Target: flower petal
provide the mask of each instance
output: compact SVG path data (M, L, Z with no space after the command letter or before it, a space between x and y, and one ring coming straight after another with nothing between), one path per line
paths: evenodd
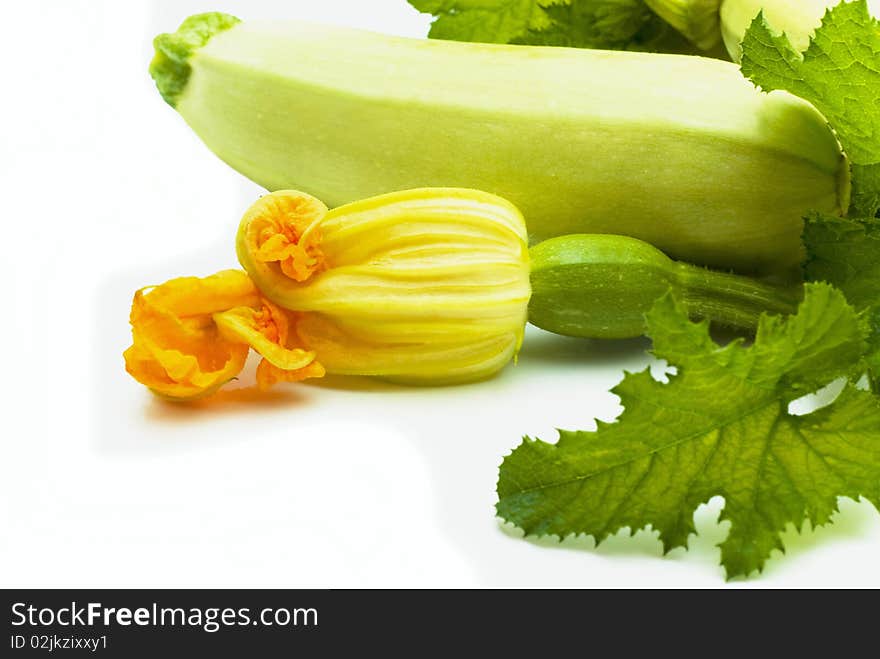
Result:
M319 356L322 365L331 373L343 375L371 375L406 384L425 385L445 385L482 380L494 374L514 357L521 343L522 331L515 329L507 332L479 333L467 336L467 340L439 339L415 336L408 340L399 336L392 342L387 342L356 323L347 323L335 317L317 313L301 314L297 327L297 334L303 345L314 350Z
M260 389L264 390L280 382L296 382L315 377L319 378L325 376L325 370L322 364L314 360L306 366L295 370L291 370L279 368L264 358L258 366L256 373L257 384Z
M229 341L220 336L209 314L225 306L257 303L259 298L253 285L245 273L233 270L221 272L206 278L188 277L170 280L162 285L139 290L135 293L130 316L133 344L124 354L126 369L133 377L159 395L174 399L190 399L210 394L237 375L245 365L249 347L237 341Z
M293 253L292 246L276 239L280 231L267 229L272 213L249 212L242 220L237 238L238 259L266 298L297 315L297 345L317 352L319 361L331 373L381 376L407 382L440 384L481 379L495 373L516 356L524 332L530 295L528 238L523 216L510 202L488 193L468 189L428 188L396 192L336 207L319 220L324 268L304 282L288 272L281 258ZM266 263L258 245L277 251L278 262ZM301 193L278 192L279 197Z
M282 190L263 196L248 209L242 220L242 226L248 229L240 233L240 240L247 242L246 246L239 244L239 251L246 249L261 266L296 282L303 282L325 267L324 255L320 248L321 236L319 226L327 212L327 208L321 201L307 194L290 190Z
M247 344L278 369L294 371L305 367L314 362L317 353L299 348L288 348L287 344L289 320L286 313L265 300L260 311L245 306L214 314L213 318L222 335L230 340L236 340Z

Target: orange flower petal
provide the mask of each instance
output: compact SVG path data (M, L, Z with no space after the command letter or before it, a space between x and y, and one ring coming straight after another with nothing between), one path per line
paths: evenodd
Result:
M316 353L296 347L292 347L288 344L291 316L284 310L264 299L260 309L244 308L237 308L214 315L214 320L222 335L231 340L238 340L246 343L264 357L257 369L257 382L260 388L268 388L272 384L283 381L292 382L311 377L321 377L324 373L323 367L315 361Z
M308 378L323 377L325 374L325 369L319 362L313 361L306 366L295 370L288 370L277 367L268 360L264 358L258 366L256 373L256 379L258 386L262 391L280 382L297 382Z
M206 278L186 277L171 280L161 285L140 290L135 293L130 316L133 344L124 354L126 369L133 377L159 395L174 399L190 399L210 394L237 375L243 369L248 353L248 345L222 338L210 315L220 309L245 304L257 304L259 300L256 290L245 273L233 270L221 272Z
M252 205L241 222L247 227L247 239L256 260L262 263L277 263L282 274L298 282L303 282L325 267L324 256L320 248L321 236L319 226L327 211L326 206L318 199L297 191L284 190L265 195Z

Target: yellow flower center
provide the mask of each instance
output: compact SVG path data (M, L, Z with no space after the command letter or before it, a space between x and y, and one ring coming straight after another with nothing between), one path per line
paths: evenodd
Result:
M320 248L321 236L319 226L327 211L326 206L315 198L305 195L286 195L273 194L265 196L252 206L248 213L256 246L255 258L262 263L277 262L283 274L299 283L305 281L325 268L324 256Z

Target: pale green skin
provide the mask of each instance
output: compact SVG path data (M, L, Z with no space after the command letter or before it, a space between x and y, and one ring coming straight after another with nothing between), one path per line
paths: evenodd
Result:
M785 32L794 47L801 52L805 51L809 45L811 37L827 10L839 4L843 0L723 0L720 13L722 34L725 45L732 59L739 62L742 55L741 43L749 26L756 16L761 12L770 25L778 32ZM869 10L873 16L880 17L880 0L868 0Z
M541 328L558 334L590 338L617 339L641 336L646 329L645 316L657 300L671 290L692 317L711 320L715 324L753 332L762 313L786 314L794 312L801 295L800 285L770 284L750 277L715 271L672 260L659 250L644 242L628 237L609 235L569 235L548 240L530 248L532 297L529 306L529 322Z
M795 267L801 259L801 217L809 208L836 214L848 206L848 167L825 120L811 105L783 92L761 94L729 63L698 57L540 47L492 45L398 38L356 30L296 22L243 22L215 35L190 57L191 74L176 101L176 109L214 152L237 170L268 189L299 188L334 206L394 190L430 186L455 186L481 189L508 198L524 213L532 242L568 233L619 233L646 240L677 259L744 271L779 272Z

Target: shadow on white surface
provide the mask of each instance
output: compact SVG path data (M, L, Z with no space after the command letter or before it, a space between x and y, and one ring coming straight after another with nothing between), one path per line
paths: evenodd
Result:
M304 381L301 386L311 388L372 394L395 395L401 396L412 395L418 395L427 388L401 385L374 377L359 376L326 375L321 378Z
M802 564L810 562L812 554L833 552L836 545L849 541L858 542L869 542L870 531L878 526L878 511L870 502L862 498L858 501L845 497L838 497L838 511L833 514L830 523L824 526L814 527L807 521L800 532L790 523L780 537L785 548L785 553L774 550L764 569L763 577L768 579L802 569Z
M550 365L569 366L580 363L601 364L620 364L622 359L628 361L635 357L640 357L650 348L651 342L645 338L639 338L623 340L596 340L556 335L533 327L528 341L523 344L519 359L524 361L539 362Z
M221 390L209 399L199 400L183 404L163 400L154 396L146 404L145 417L149 422L164 423L202 423L207 416L219 417L247 412L263 413L270 410L283 408L291 411L304 402L303 396L293 388L281 388L264 392L252 387L241 387Z

